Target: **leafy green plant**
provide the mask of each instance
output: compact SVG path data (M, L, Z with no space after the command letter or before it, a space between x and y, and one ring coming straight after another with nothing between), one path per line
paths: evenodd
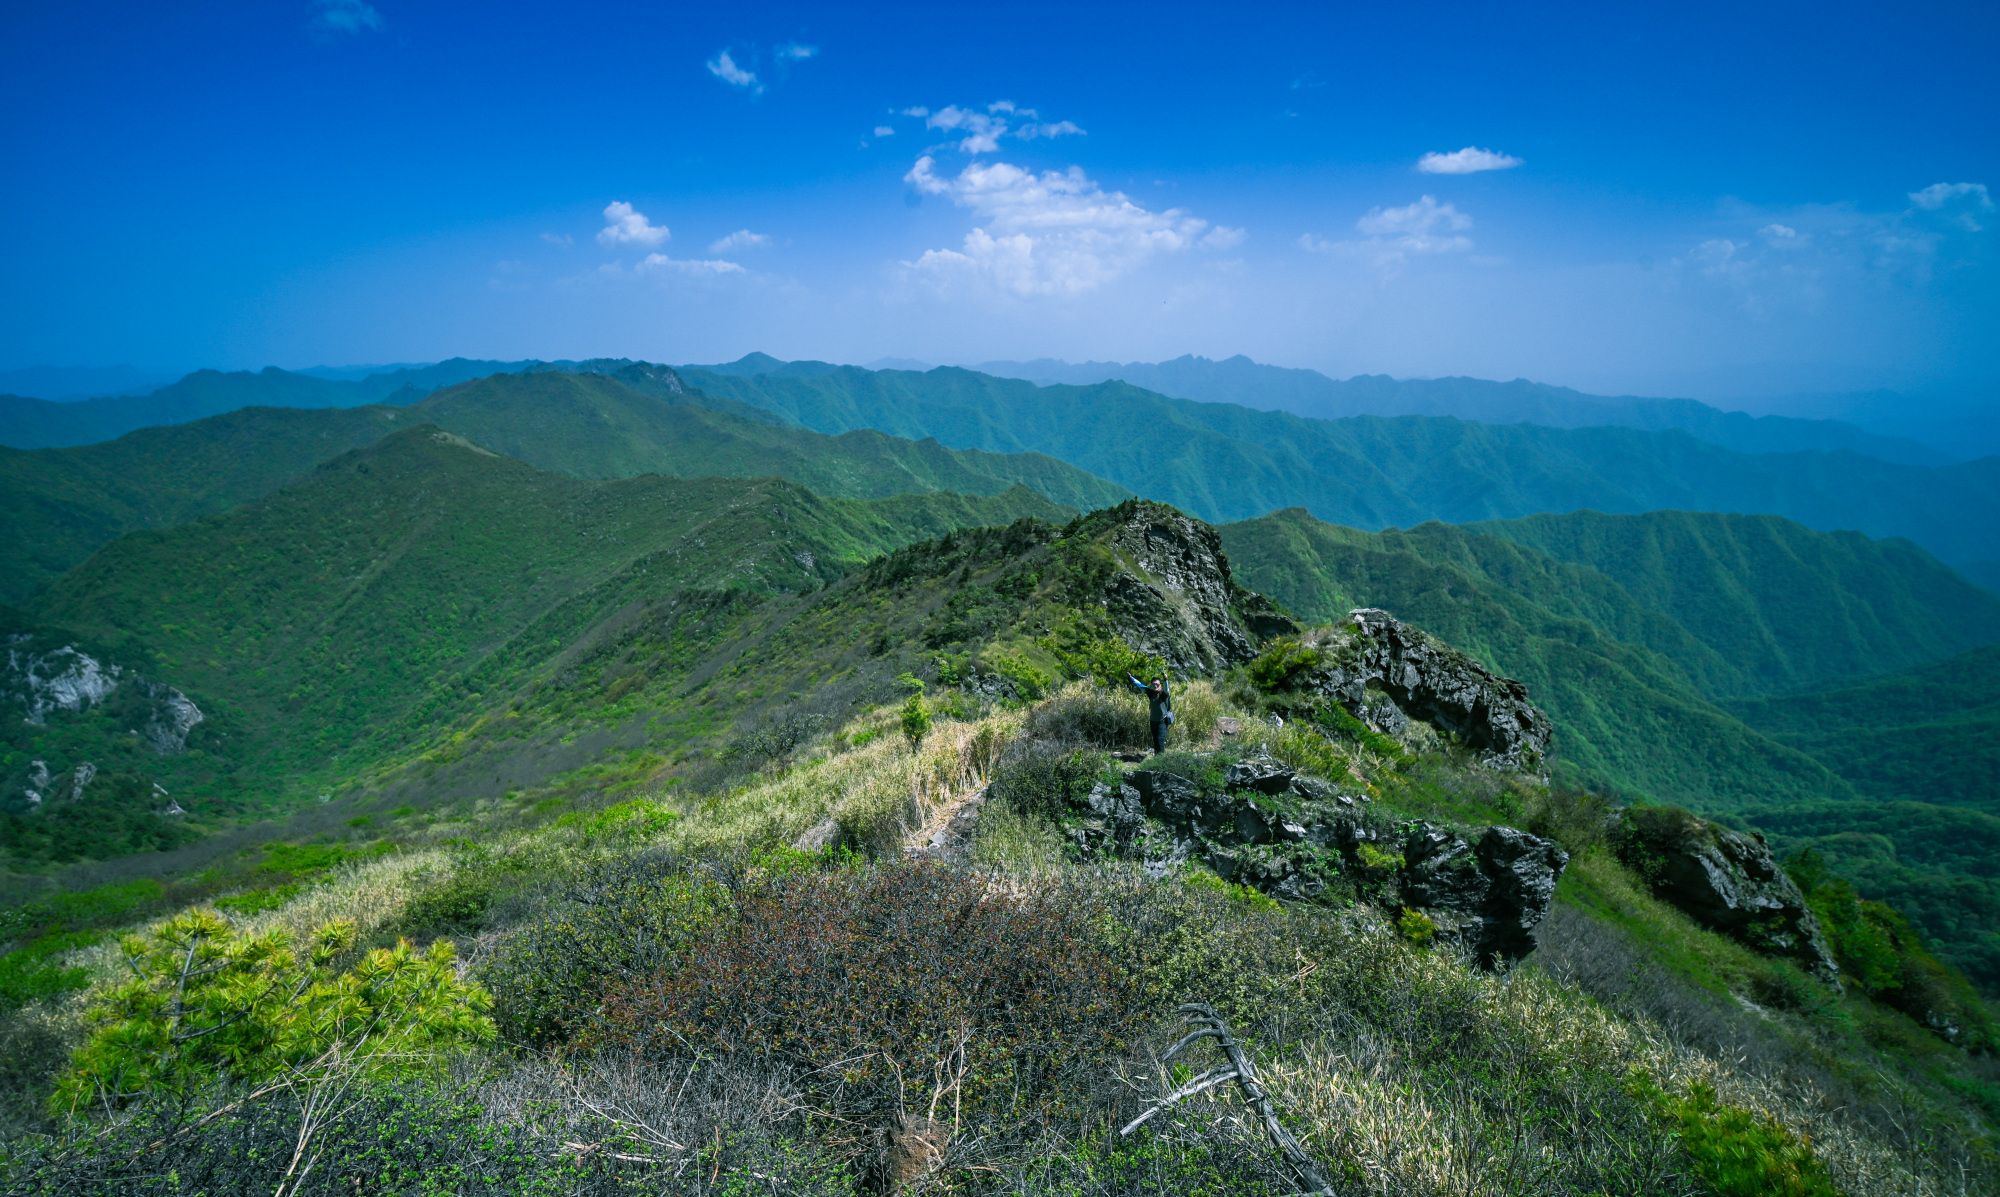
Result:
M190 1092L217 1081L256 1084L284 1076L395 1072L410 1069L449 1047L492 1038L491 999L482 988L457 977L454 946L442 939L421 954L407 942L369 952L348 969L336 962L355 946L354 924L339 920L318 928L301 951L282 930L254 935L239 933L214 911L194 910L174 918L147 936L129 936L121 945L131 977L94 1002L86 1018L91 1032L58 1082L51 1106L62 1112L115 1108L141 1096Z
M1683 1147L1708 1190L1722 1197L1840 1197L1841 1190L1833 1183L1807 1141L1771 1117L1720 1101L1713 1087L1697 1080L1685 1096L1668 1093L1647 1077L1635 1076L1632 1089L1677 1130Z
M1280 637L1272 641L1264 651L1245 666L1245 675L1257 688L1267 693L1283 690L1299 675L1317 667L1323 659L1319 650L1304 644L1296 638Z
M1405 907L1396 920L1396 931L1404 940L1419 946L1428 945L1435 940L1437 929L1435 922L1422 911Z
M924 697L924 682L905 672L899 680L911 690L899 710L899 726L913 753L917 751L932 725L932 716Z

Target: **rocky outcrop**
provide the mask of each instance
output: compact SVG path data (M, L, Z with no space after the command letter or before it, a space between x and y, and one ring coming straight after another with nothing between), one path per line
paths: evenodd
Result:
M71 645L45 648L35 635L16 633L6 638L5 672L0 677L0 709L12 708L29 726L45 726L51 715L78 714L105 706L115 697L120 700L119 715L131 722L128 729L161 756L184 752L189 734L206 718L197 705L177 688L146 679L120 665L103 662Z
M1838 980L1839 970L1816 919L1800 890L1774 859L1762 837L1735 832L1674 807L1642 807L1623 810L1614 819L1612 842L1621 860L1646 880L1655 894L1708 927L1728 935L1756 951L1793 960L1830 984Z
M1530 952L1568 856L1553 843L1508 827L1484 828L1467 837L1422 821L1402 828L1372 812L1366 797L1302 775L1267 757L1225 763L1197 756L1208 765L1199 770L1135 769L1121 785L1100 780L1090 791L1068 833L1085 855L1116 855L1139 859L1156 876L1193 860L1207 865L1227 879L1293 902L1355 897L1389 908L1421 910L1437 928L1437 937L1485 964L1510 964Z
M1164 504L1130 501L1086 520L1106 525L1099 534L1108 548L1133 568L1117 570L1107 580L1102 601L1115 629L1136 648L1162 657L1176 673L1211 673L1251 659L1263 638L1298 629L1274 604L1235 583L1215 529Z
M1336 700L1379 732L1403 739L1413 720L1450 734L1486 764L1496 768L1539 773L1545 770L1553 727L1549 719L1530 702L1523 684L1494 674L1467 655L1375 608L1352 611L1350 632L1323 648L1321 663L1302 676L1301 688Z

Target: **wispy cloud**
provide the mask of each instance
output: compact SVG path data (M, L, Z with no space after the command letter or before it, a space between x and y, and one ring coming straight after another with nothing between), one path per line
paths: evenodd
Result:
M885 138L895 135L896 131L892 126L884 125L876 125L872 131L872 136L876 138Z
M1105 190L1077 167L1037 173L1003 162L973 162L954 176L937 174L935 157L924 154L904 177L919 194L946 198L971 211L978 222L956 249L931 249L904 267L938 284L968 281L1020 297L1081 294L1131 271L1157 256L1233 247L1243 239L1243 230L1215 226L1180 209L1150 211L1119 191Z
M1909 194L1910 201L1919 209L1931 212L1950 210L1956 223L1967 231L1980 232L1985 228L1974 215L1994 210L1994 202L1986 184L1968 182L1948 183L1939 182Z
M749 249L760 249L769 247L774 240L768 235L746 229L740 229L714 241L708 247L708 253L719 255Z
M737 65L730 50L724 49L706 63L707 70L714 76L730 86L747 91L753 95L761 94L764 89L756 74Z
M628 245L651 247L662 244L671 237L668 227L651 224L645 215L637 211L631 203L624 201L613 201L602 210L606 224L597 235L598 243L611 246Z
M1422 195L1417 201L1400 207L1375 207L1355 221L1355 229L1364 236L1359 239L1335 239L1312 233L1302 235L1296 243L1308 252L1359 258L1391 277L1413 256L1462 254L1473 249L1473 240L1465 234L1473 227L1473 219L1450 203L1442 203L1430 195Z
M640 273L654 273L667 272L693 277L707 277L745 273L745 268L736 262L716 259L675 259L661 253L651 253L641 260L637 268Z
M924 120L925 128L956 135L955 149L968 155L997 153L1003 139L1032 140L1088 135L1084 128L1070 120L1043 122L1037 110L1004 99L991 102L982 109L967 106L949 105L935 109L923 105L900 109L900 115ZM888 136L878 128L876 136Z
M325 39L357 35L381 30L385 22L380 12L365 0L313 0L314 13L307 26L315 36Z
M574 243L574 238L568 233L543 232L538 235L542 241L548 244L562 248L570 248Z
M1418 161L1417 168L1422 173L1459 175L1517 168L1524 164L1521 158L1478 147L1468 146L1449 153L1432 152L1424 154Z
M813 58L818 55L820 49L816 46L794 42L778 46L774 52L778 59L790 61L801 61Z

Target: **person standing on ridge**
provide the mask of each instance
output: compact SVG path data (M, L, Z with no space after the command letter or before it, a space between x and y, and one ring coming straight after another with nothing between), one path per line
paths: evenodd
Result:
M1155 755L1162 754L1166 749L1167 729L1174 721L1171 697L1164 676L1156 677L1150 685L1142 682L1134 675L1128 673L1127 677L1133 687L1146 695L1150 708L1150 719Z

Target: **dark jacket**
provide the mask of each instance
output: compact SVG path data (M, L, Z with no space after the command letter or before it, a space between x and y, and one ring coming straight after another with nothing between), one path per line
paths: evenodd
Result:
M1157 726L1173 722L1173 715L1170 689L1163 680L1160 690L1156 692L1135 676L1128 673L1128 679L1134 688L1145 694L1149 700L1151 722Z

